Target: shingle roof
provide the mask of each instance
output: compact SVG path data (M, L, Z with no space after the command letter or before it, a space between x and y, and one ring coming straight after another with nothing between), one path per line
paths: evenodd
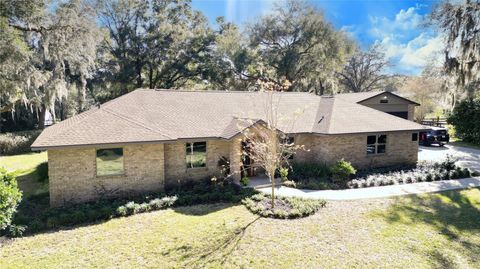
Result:
M57 147L145 142L170 141L182 139L218 138L229 139L248 126L246 119L256 121L265 119L265 104L272 103L278 108L279 129L288 133L307 133L330 134L360 133L426 129L426 127L361 105L333 97L327 98L307 93L274 93L270 103L266 94L257 92L189 91L152 90L139 89L104 104L100 107L89 110L57 124L46 128L33 144L31 149L42 149Z
M390 94L405 100L413 104L418 105L420 105L419 104L413 101L403 97L391 92L383 91L373 91L369 92L348 93L346 93L336 94L335 97L351 102L358 103L374 97L385 93Z

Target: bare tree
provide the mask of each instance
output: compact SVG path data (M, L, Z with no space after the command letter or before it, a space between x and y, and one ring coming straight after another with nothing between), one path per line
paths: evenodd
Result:
M375 45L365 52L359 51L350 58L343 70L337 73L340 82L344 87L347 92L366 92L376 90L382 87L383 83L387 80L388 76L383 73L385 69L389 64L388 60L385 58L385 54L381 51L381 47L379 45Z
M244 120L248 123L249 128L244 129L243 134L246 140L249 144L249 150L248 154L255 164L264 169L271 183L272 195L271 205L273 209L275 205L275 172L279 169L283 167L289 166L289 158L299 150L305 149L303 145L297 145L289 139L287 130L293 127L296 118L300 115L301 111L296 112L291 115L284 115L279 111L281 96L278 92L290 88L289 82L283 83L280 87L277 83L271 82L260 82L260 91L256 97L263 102L261 109L263 114L261 119L255 119L249 118Z

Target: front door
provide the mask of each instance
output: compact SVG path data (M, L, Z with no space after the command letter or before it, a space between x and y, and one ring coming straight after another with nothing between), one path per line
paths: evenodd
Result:
M252 152L251 150L250 143L247 141L242 141L242 163L241 176L244 177L246 176L249 177L255 176L255 171L254 162L252 158L251 157Z

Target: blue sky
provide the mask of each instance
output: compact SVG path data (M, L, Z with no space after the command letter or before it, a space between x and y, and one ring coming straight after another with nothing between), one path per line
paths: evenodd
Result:
M397 73L409 75L418 75L422 70L424 65L433 59L441 59L442 42L440 36L431 29L424 27L422 21L437 1L384 0L369 0L365 1L355 0L309 0L309 2L323 10L326 18L337 28L347 32L360 44L362 48L366 48L375 43L380 43L389 59L394 66L388 72ZM271 11L277 1L273 0L193 0L192 4L194 8L203 12L213 24L217 16L224 16L227 20L242 25L253 21L260 16Z

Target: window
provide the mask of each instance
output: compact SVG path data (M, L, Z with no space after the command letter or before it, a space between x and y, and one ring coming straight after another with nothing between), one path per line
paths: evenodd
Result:
M380 103L388 103L388 99L382 99L381 98Z
M124 148L112 148L110 149L98 149L96 152L96 160L97 176L120 175L124 173L123 149Z
M412 133L412 141L418 141L418 133Z
M186 160L187 168L206 167L206 142L196 142L192 143L186 143Z
M381 154L386 153L386 149L387 135L370 135L372 136L367 136L367 147L366 152L367 150L367 155L377 154Z

